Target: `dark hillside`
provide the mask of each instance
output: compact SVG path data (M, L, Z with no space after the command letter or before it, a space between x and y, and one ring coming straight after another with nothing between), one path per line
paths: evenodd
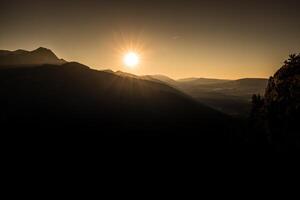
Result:
M196 135L205 138L212 138L223 141L227 139L230 118L208 107L202 105L177 90L162 83L121 76L110 73L93 70L83 65L76 63L68 63L60 66L48 65L24 68L0 70L0 87L1 123L12 128L18 128L41 131L56 130L78 133L93 132L98 134L136 135Z

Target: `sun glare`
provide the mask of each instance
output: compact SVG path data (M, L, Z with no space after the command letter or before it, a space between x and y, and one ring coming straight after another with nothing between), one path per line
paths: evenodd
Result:
M139 63L139 57L137 53L133 52L127 52L129 53L125 54L123 59L124 63L127 67L133 68L137 66Z

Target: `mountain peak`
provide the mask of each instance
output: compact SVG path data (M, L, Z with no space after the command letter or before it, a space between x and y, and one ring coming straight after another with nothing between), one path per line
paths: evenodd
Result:
M66 61L62 59L60 59L49 49L44 47L40 47L32 51L28 51L20 49L15 51L2 51L2 53L0 53L0 66L6 66L35 65L52 64L56 65L60 65L66 63Z
M44 47L40 47L32 51L39 51L50 52L48 51L52 52L50 49Z
M56 55L54 54L52 50L42 47L40 47L30 52L31 53L38 53L54 57L58 59Z
M13 52L15 54L21 54L28 53L28 51L21 49L19 49Z

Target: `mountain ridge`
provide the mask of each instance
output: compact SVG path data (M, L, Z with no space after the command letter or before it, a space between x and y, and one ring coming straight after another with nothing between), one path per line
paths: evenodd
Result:
M192 98L177 90L165 84L128 77L119 76L111 73L95 70L75 62L61 65L47 65L8 69L0 70L0 91L2 95L0 102L1 107L0 120L2 124L12 127L10 123L19 124L18 127L28 126L37 130L50 129L72 130L73 132L90 131L106 135L116 134L121 135L160 135L164 136L187 135L196 135L205 138L225 138L229 117L222 113L199 103Z
M36 49L31 51L27 51L22 49L14 50L16 51L1 50L0 53L0 67L11 67L15 66L36 65L49 64L60 65L66 63L65 59L60 59L54 54L52 50L42 47L40 47Z

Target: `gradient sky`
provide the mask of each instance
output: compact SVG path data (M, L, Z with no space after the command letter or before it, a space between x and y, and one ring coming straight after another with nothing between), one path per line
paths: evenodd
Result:
M193 77L209 77L235 79L246 77L269 77L281 66L284 59L291 53L300 53L300 0L294 0L238 0L217 1L213 0L194 1L190 0L119 0L64 0L0 0L0 49L14 50L19 49L33 50L41 46L52 49L58 56L69 61L77 61L98 69L105 69L120 70L138 74L164 74L174 78ZM141 63L137 69L131 70L124 67L122 61L122 54L129 48L135 49L141 56Z

